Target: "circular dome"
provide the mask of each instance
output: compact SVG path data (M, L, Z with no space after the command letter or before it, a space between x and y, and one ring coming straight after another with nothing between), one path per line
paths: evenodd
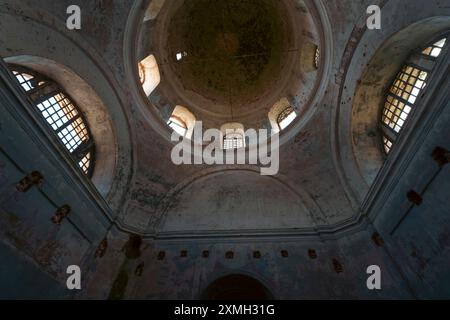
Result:
M241 123L245 129L275 128L279 114L288 110L295 110L295 125L289 125L297 132L310 117L312 108L323 93L321 81L326 69L325 63L329 50L318 50L324 45L322 20L324 13L313 1L281 0L230 0L226 1L204 0L174 1L152 0L141 17L145 16L138 28L138 40L135 65L151 57L152 64L147 68L158 72L150 91L144 90L149 99L146 104L150 113L157 114L175 130L171 117L176 108L182 107L191 113L190 118L203 122L203 129L220 128L227 123ZM190 132L190 124L183 118L182 132ZM138 79L139 68L135 68L133 79ZM163 128L158 124L156 128L159 132Z

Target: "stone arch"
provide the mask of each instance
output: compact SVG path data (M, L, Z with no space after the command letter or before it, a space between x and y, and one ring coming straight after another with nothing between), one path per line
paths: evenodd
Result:
M34 68L39 72L52 78L65 87L70 95L75 99L80 95L72 91L70 85L66 85L72 78L90 92L95 92L105 108L103 111L108 111L104 118L97 113L94 123L110 121L109 130L113 133L114 147L109 156L112 163L113 172L99 172L98 180L94 179L94 185L112 208L116 208L121 205L123 197L133 173L133 146L127 114L129 109L124 107L127 101L125 97L108 66L103 62L102 57L97 54L82 37L75 33L69 38L63 31L54 26L66 26L63 22L56 23L54 17L44 11L30 10L26 7L15 10L13 6L10 10L0 10L0 16L4 24L3 31L0 35L0 42L6 44L0 47L0 55L8 61ZM21 27L23 20L17 17L24 17L34 32L32 33ZM82 110L86 102L76 101ZM78 86L74 86L72 90L76 91Z
M385 24L384 33L362 32L356 40L356 44L347 47L348 52L344 54L357 58L342 61L349 64L341 67L341 90L338 101L333 111L332 136L335 163L346 191L355 206L359 205L363 201L385 160L379 128L382 108L387 89L392 83L400 68L412 51L422 46L437 33L448 28L450 21L449 17L432 17L417 21L408 21L393 19L394 23L390 25ZM384 12L390 12L387 8Z
M430 30L423 35L417 38L408 36L412 33L419 35L423 27L420 23L408 27L400 31L385 42L375 55L364 72L356 89L353 106L352 125L352 139L354 146L353 152L358 165L359 170L366 184L370 186L376 177L385 160L385 155L383 151L382 140L380 126L381 114L383 110L387 91L392 84L399 71L413 51L422 47L427 42L422 40L433 36L434 32Z
M115 136L111 121L110 116L105 105L93 88L74 72L65 66L49 59L33 56L15 56L6 58L5 62L26 67L47 77L54 81L66 91L74 101L86 120L95 143L95 166L93 170L91 180L103 196L107 195L111 187L113 181L116 164L116 156Z
M263 283L251 276L242 274L230 274L219 278L210 283L203 291L200 298L204 300L251 300L255 301L262 300L269 300L273 299L273 295Z
M156 231L159 237L173 236L174 235L183 237L201 234L208 237L212 231L219 233L223 236L247 233L252 234L252 230L257 229L268 235L308 231L316 228L323 224L322 213L310 196L303 190L294 189L285 179L279 176L261 176L257 168L250 166L241 167L237 166L230 166L226 169L214 168L203 171L185 181L173 189L160 204L156 220L149 224L149 230ZM200 204L195 211L187 210L190 202ZM252 194L255 195L251 202L247 197ZM226 199L222 196L227 193ZM213 212L210 208L216 208ZM277 218L273 219L275 213ZM200 231L198 225L202 226Z
M171 116L171 119L174 118L179 121L183 123L186 130L184 136L188 138L191 138L193 134L194 128L196 123L196 119L195 115L187 108L182 106L177 105L179 106L176 106Z

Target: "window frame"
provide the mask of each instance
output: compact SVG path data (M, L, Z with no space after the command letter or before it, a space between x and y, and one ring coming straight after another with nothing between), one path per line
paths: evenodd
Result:
M402 65L400 69L396 74L394 79L386 89L385 97L381 109L379 120L379 125L381 133L381 146L385 155L388 156L395 146L397 141L413 116L418 102L423 95L427 88L431 77L437 63L445 54L450 40L450 33L447 29L447 31L440 33L425 45L413 50L407 60ZM415 97L415 100L412 104L409 99L404 99L393 91L392 90L402 74L404 70L409 67L415 68L422 72L426 73L424 84ZM402 115L407 106L411 109L408 113L398 132L385 123L385 112L390 109L386 107L391 103L387 100L390 98L404 104L403 108L398 117ZM444 38L447 39L439 55L436 58L423 52ZM423 65L419 65L421 59L433 62L431 68ZM387 152L385 140L387 138L392 144L392 145ZM416 81L412 86L412 90L415 88ZM402 94L406 91L403 87ZM419 60L419 64L418 62L413 60ZM420 79L418 75L416 79Z
M69 154L72 161L76 168L89 178L92 178L95 167L95 142L86 117L68 93L58 84L53 80L29 68L15 64L8 64L8 67L19 85L23 91L32 103L33 107L33 112L37 114L40 121L54 136L65 151ZM67 142L62 140L69 135L69 132L61 137L60 133L77 122L85 127L82 130L86 132L87 140L82 140L79 134L76 136L83 141L70 151ZM58 120L54 120L52 124L47 120L51 115L47 117L42 113L50 108L46 106L44 111L39 109L39 105L47 102L51 106L58 105L61 110L55 112L52 115L58 116ZM34 87L27 91L19 80L17 74L27 74L33 78L29 80ZM66 107L72 107L71 112L76 111L75 115L71 118L67 117L68 113L61 107L62 100L67 100ZM52 125L61 120L62 116L56 114L62 111L68 120L55 129ZM90 154L89 165L87 169L79 164ZM71 127L73 131L78 133L76 127ZM56 103L48 101L53 98ZM57 95L61 97L61 100L56 99Z
M280 132L288 128L295 120L296 117L297 119L297 115L295 109L295 108L289 105L281 111L278 115L276 119L278 127L280 131ZM286 126L283 128L282 129L281 123L289 117L293 112L295 114L295 118Z
M433 39L429 41L428 41L426 45L416 49L413 53L417 54L423 57L424 58L432 61L435 62L441 58L442 54L447 47L448 47L450 39L450 31L446 30L433 37ZM430 47L432 47L438 42L444 38L446 39L446 41L440 53L437 57L435 57L430 54L425 54L424 51Z
M315 50L314 57L314 65L316 69L319 69L321 60L321 52L320 47L321 46L317 45Z
M186 122L184 120L177 116L172 114L168 121L167 120L167 125L174 131L178 133L181 136L185 138L188 132L188 126ZM172 127L172 124L184 130L184 134L180 134L176 129Z
M245 147L245 138L242 134L234 132L234 133L225 134L223 137L223 150L237 150L241 149ZM227 143L231 142L232 147L227 147Z

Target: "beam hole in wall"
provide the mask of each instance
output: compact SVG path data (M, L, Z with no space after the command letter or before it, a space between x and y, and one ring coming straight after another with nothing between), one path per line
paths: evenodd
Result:
M334 271L339 274L343 272L343 267L341 263L337 259L333 259L332 262Z
M166 255L165 251L160 251L157 256L157 260L160 260L161 261L165 259Z
M308 255L310 258L311 259L317 259L318 256L316 250L312 249L309 249L308 251Z
M372 239L376 246L380 247L384 246L384 240L379 233L375 232L372 236Z

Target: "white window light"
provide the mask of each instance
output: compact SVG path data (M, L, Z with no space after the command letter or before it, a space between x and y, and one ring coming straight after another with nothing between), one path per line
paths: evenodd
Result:
M185 56L186 58L188 54L186 53L188 52L180 52L176 54L176 57L177 61L181 61Z

